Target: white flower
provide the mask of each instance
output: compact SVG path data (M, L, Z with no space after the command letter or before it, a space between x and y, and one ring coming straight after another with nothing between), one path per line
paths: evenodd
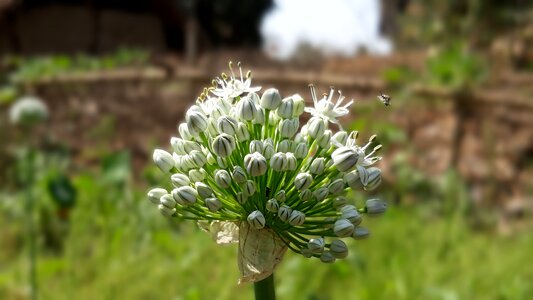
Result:
M311 93L313 100L314 104L314 108L306 107L305 111L311 114L312 116L321 118L326 121L336 124L340 127L340 124L337 120L337 118L347 115L349 111L348 107L353 103L353 100L342 106L341 105L345 98L339 91L339 97L336 103L333 103L332 100L334 92L334 89L331 89L329 95L324 97L320 100L317 99L316 92L313 85L310 85Z
M342 151L341 148L344 148L345 151L347 148L358 155L358 160L357 158L356 165L364 167L370 166L383 158L379 156L372 156L382 148L382 145L375 146L371 152L367 154L366 153L367 148L375 141L376 137L375 135L371 136L367 144L361 147L362 146L357 145L357 140L358 132L354 131L349 134L344 145L337 143L339 142L334 142L338 148L336 151Z
M11 122L15 124L23 124L30 125L38 122L43 121L48 117L48 109L44 102L40 99L36 97L30 96L25 96L16 101L11 107L9 111L9 117Z
M235 98L245 93L255 92L259 91L262 87L251 87L251 74L249 71L248 73L245 80L244 80L241 66L239 61L238 66L240 75L240 79L237 79L233 71L232 67L232 63L230 61L229 66L231 74L229 78L223 73L222 78L216 78L217 87L213 90L211 92L215 95L226 99L231 98Z

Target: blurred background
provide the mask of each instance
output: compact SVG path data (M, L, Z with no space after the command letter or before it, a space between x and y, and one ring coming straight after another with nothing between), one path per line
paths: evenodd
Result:
M376 132L385 150L381 165L386 181L374 194L353 194L354 199L380 196L392 207L381 219L365 221L373 234L369 240L350 242L351 256L330 266L288 252L276 275L279 299L531 299L533 292L533 60L533 2L526 0L453 0L449 1L395 0L216 0L0 0L0 299L31 299L33 289L41 299L251 299L251 286L237 286L236 247L219 247L193 224L167 221L145 197L146 190L165 179L150 160L154 147L166 148L187 108L217 73L228 72L227 61L242 61L245 70L252 69L255 85L278 88L284 97L297 92L310 101L307 85L313 82L322 92L333 86L357 101L343 124L367 137ZM18 99L30 96L40 98L48 108L48 119L30 128L10 123L9 110ZM381 92L392 96L391 106L386 107L376 98Z

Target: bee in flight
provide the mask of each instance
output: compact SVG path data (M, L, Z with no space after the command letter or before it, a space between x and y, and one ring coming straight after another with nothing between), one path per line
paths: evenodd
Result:
M392 104L390 103L392 99L391 96L384 94L381 92L379 96L377 96L380 101L386 106L390 106Z

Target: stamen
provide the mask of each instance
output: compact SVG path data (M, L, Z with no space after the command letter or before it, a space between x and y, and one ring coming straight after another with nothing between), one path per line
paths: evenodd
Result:
M229 68L232 76L231 76L233 80L235 77L235 75L233 71L233 64L231 60L229 63Z
M240 74L241 81L243 81L243 76L241 64L242 63L238 62L238 66Z
M327 101L330 102L331 102L331 100L333 96L334 92L334 88L332 87L330 87L330 92L328 98L327 96Z
M309 86L312 98L315 105L316 105L317 101L318 101L317 99L316 92L315 88L313 84L309 84L308 86Z

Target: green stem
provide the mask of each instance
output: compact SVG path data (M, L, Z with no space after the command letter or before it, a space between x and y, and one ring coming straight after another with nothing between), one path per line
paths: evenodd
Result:
M274 274L271 274L270 276L260 281L254 283L254 289L255 299L258 300L275 300Z
M26 203L27 222L29 254L30 270L29 268L30 284L30 298L33 300L37 300L37 277L36 270L37 258L36 239L35 235L34 212L34 202L32 190L33 188L33 173L34 155L33 149L29 149L26 159L26 178L27 182L26 193Z

